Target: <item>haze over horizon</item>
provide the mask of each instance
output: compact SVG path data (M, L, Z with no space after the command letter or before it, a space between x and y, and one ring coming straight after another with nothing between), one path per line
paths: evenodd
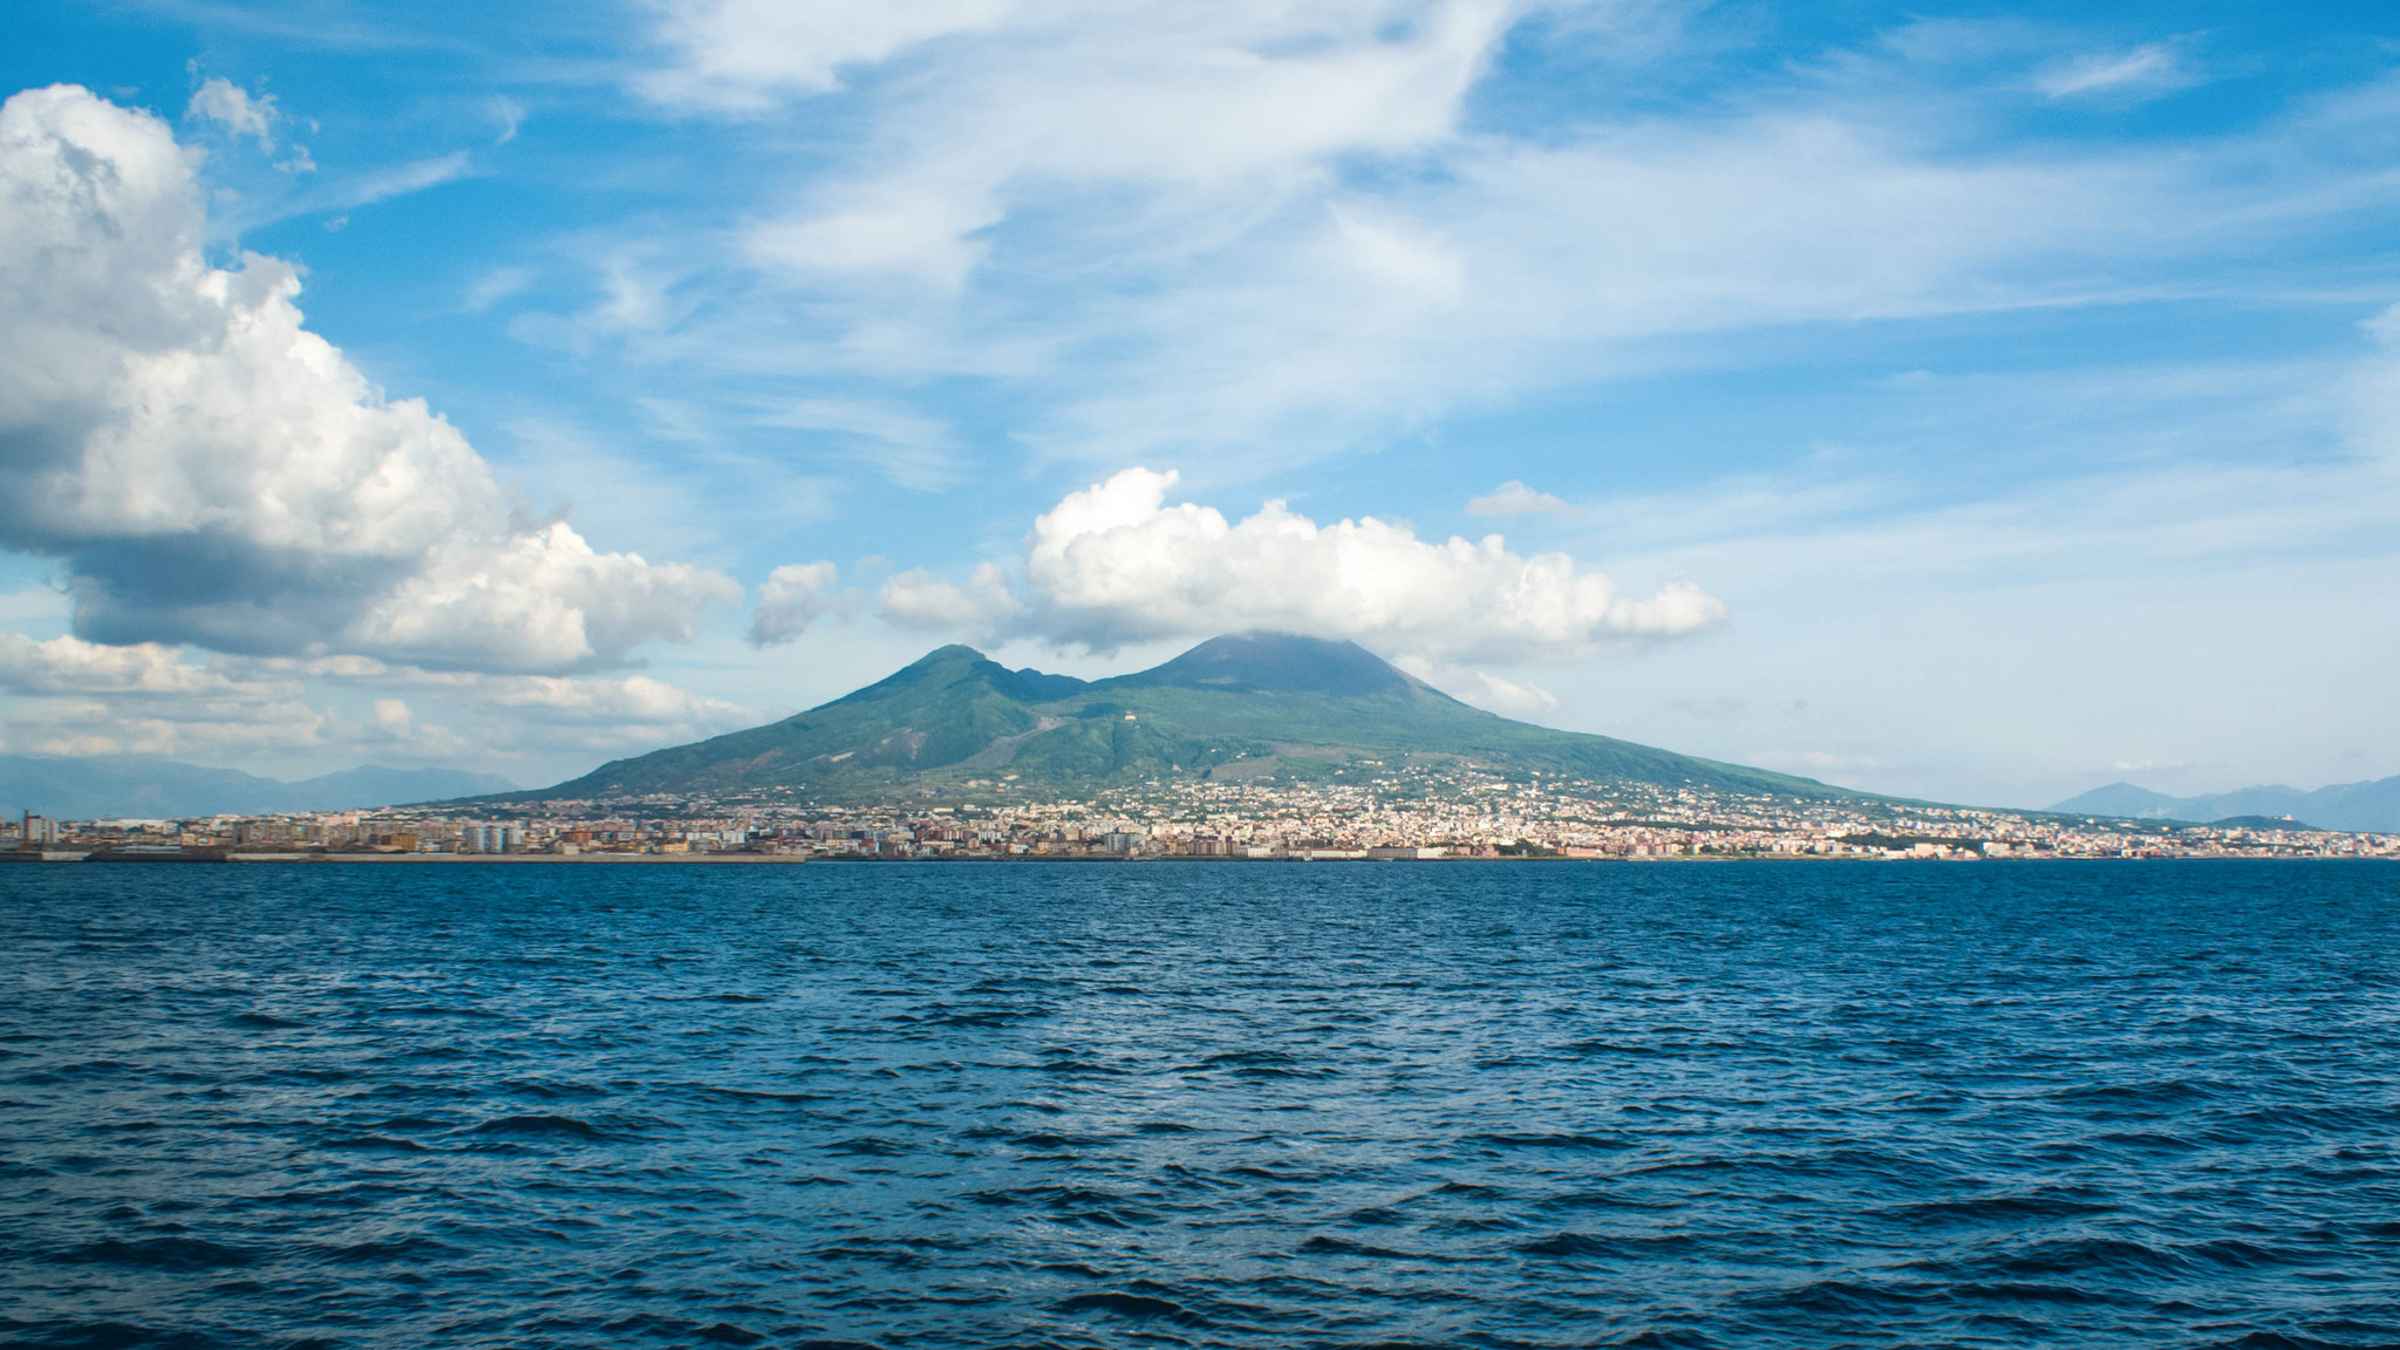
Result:
M0 342L0 754L150 754L289 777L371 763L439 764L536 784L822 704L955 640L1008 664L1093 678L1152 666L1214 634L1264 628L1351 639L1463 700L1512 717L1909 797L2037 807L2119 779L2176 794L2400 774L2400 618L2400 173L2400 20L2205 6L1852 7L1840 19L1651 0L1342 0L1322 5L744 4L715 0L514 8L118 0L25 6L0 57L0 279L16 310Z

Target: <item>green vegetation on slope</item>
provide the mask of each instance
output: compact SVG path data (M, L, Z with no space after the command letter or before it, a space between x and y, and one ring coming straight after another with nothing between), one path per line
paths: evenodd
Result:
M1533 773L1813 797L1849 795L1812 780L1690 757L1611 738L1539 727L1474 709L1400 672L1354 644L1278 635L1247 635L1213 640L1156 669L1094 683L1002 667L967 647L943 647L873 686L777 723L609 764L537 796L588 797L787 788L813 797L867 799L900 787L955 788L1007 779L1019 788L1067 793L1156 777L1218 775L1249 780L1322 778L1358 761L1387 763L1432 757L1508 773Z

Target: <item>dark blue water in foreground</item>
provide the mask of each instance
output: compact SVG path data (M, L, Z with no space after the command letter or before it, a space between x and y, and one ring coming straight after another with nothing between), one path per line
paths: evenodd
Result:
M1656 1345L2373 1345L2400 1342L2400 868L2373 864L1317 865L761 867L0 867L0 1339L26 1344Z

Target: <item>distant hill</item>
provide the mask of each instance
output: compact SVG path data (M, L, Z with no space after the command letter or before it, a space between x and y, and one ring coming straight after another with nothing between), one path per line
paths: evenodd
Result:
M336 810L437 800L512 790L515 785L492 775L444 769L365 766L296 781L280 781L233 770L144 757L73 758L0 755L0 810L12 816L30 810L56 818L156 817L175 818L221 813L253 814L306 810Z
M2052 811L2069 814L2210 822L2236 817L2278 819L2287 817L2319 828L2348 831L2400 833L2400 775L2382 779L2306 790L2277 785L2249 787L2221 794L2175 797L2119 781L2058 803Z
M1096 681L1005 668L966 646L943 647L872 686L775 723L607 764L580 778L520 798L575 798L787 788L824 799L865 799L912 787L961 787L1013 777L1017 788L1072 792L1161 777L1300 780L1322 779L1359 762L1472 763L1499 771L1817 797L1857 796L1810 779L1700 759L1611 738L1534 726L1472 708L1391 666L1357 644L1284 634L1256 633L1215 638L1152 670Z

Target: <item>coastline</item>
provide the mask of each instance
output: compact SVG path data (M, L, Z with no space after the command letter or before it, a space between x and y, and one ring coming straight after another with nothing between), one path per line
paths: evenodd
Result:
M0 862L132 864L356 865L779 866L813 865L1232 864L1495 864L1518 863L1626 865L1638 864L1809 863L1954 863L2251 861L2258 862L2392 861L2339 854L2110 856L2064 855L1985 857L1884 857L1772 853L1649 856L1563 856L1391 858L1351 857L1242 857L1199 855L1103 856L1021 855L969 855L938 857L896 857L748 854L566 854L331 853L258 851L116 854L51 849L43 852L0 852Z

